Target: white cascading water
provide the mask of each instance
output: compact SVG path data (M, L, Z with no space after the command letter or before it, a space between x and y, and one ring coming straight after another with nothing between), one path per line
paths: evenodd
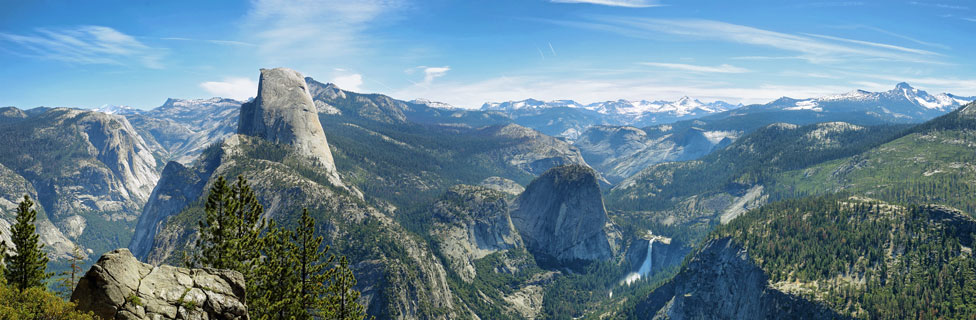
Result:
M629 285L647 275L651 272L653 265L653 255L652 257L654 239L650 239L648 242L648 247L646 256L642 264L637 272L632 272L626 276L623 282Z

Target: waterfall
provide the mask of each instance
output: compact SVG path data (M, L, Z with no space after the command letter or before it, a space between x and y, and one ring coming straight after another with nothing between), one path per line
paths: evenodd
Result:
M653 247L654 239L650 239L648 242L648 246L646 256L643 262L637 271L631 273L626 276L623 282L629 285L634 282L646 276L651 273L653 266Z

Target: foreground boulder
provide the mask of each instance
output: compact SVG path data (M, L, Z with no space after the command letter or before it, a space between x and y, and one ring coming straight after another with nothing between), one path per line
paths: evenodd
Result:
M156 267L139 262L128 249L120 249L104 254L80 280L70 299L77 304L79 310L86 312L90 311L103 319L249 319L245 303L245 285L243 275L235 271L211 269L189 269L163 265Z

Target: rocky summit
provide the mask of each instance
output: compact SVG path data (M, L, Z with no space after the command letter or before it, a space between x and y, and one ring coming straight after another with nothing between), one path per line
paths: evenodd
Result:
M86 312L90 311L102 319L249 319L245 300L245 284L243 275L235 271L211 269L192 269L163 266L154 267L140 262L126 249L120 249L105 254L98 261L80 280L78 285L72 294L71 300L77 304L79 309Z
M271 142L291 145L301 153L316 160L330 172L329 182L340 187L342 183L339 178L329 146L318 116L318 112L310 94L305 78L298 72L287 68L261 69L257 98L242 105L238 133L262 138Z
M552 168L531 183L515 202L512 212L512 220L529 249L559 260L608 260L614 255L618 234L609 219L605 210L596 173L588 167L580 165L570 165Z

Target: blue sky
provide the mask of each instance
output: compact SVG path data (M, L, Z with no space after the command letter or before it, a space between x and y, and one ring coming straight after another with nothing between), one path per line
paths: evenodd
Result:
M473 109L485 102L524 99L574 99L582 103L621 99L675 99L685 95L703 99L757 104L783 96L801 98L846 92L857 88L875 91L888 90L902 80L927 91L976 96L976 4L969 1L822 1L533 0L451 1L372 0L132 1L30 1L0 0L0 105L27 108L39 106L97 107L108 104L150 108L162 104L166 98L203 98L218 96L245 99L255 94L259 67L290 67L323 82L334 82L346 90L387 94L400 99L426 98Z

